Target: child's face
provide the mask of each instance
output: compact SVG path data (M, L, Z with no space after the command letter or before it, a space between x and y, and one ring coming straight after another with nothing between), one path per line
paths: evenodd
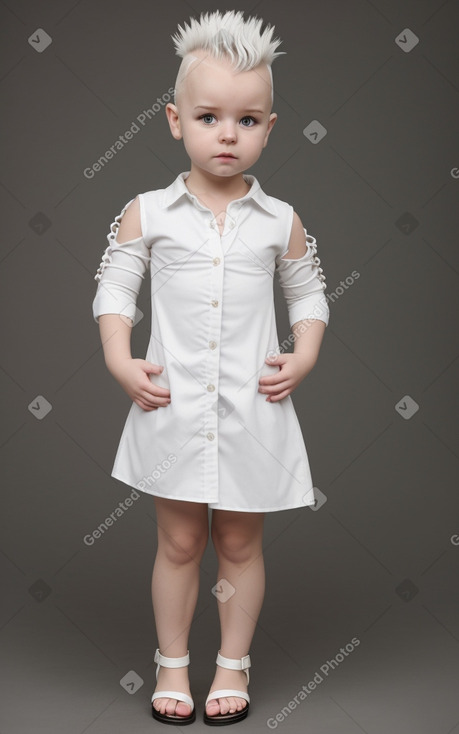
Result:
M207 178L236 176L251 167L259 159L277 117L271 110L271 80L267 66L263 65L251 70L236 73L227 59L217 60L200 49L192 53L199 59L192 63L177 96L177 106L170 103L165 108L172 134L177 139L183 138L185 147L192 164L192 169L199 169Z

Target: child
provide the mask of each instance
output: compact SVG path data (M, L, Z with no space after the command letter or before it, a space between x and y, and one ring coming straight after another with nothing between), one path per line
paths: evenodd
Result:
M273 96L271 67L280 41L272 39L273 27L261 31L262 20L243 18L242 12L210 13L192 21L172 37L181 60L173 103L167 104L166 113L173 138L183 140L191 170L181 173L167 188L140 193L126 204L111 226L108 245L96 278L99 282L93 305L94 319L99 323L106 365L133 401L121 438L111 476L153 496L158 520L158 547L152 576L152 598L159 646L155 654L157 686L152 698L152 714L158 721L181 724L194 722L196 714L188 679L188 637L198 594L200 562L208 541L208 508L212 510L211 535L219 561L217 584L214 588L221 626L221 641L215 674L205 706L204 721L210 725L239 722L248 715L249 650L263 599L265 579L262 546L264 513L314 505L315 499L306 449L290 394L315 366L329 315L324 278L315 242L289 204L264 193L254 175L244 174L259 158L278 116L271 112ZM131 358L130 333L139 316L135 301L149 267L151 280L151 336L145 360ZM274 309L273 280L276 271L283 290L295 339L293 353L280 352Z

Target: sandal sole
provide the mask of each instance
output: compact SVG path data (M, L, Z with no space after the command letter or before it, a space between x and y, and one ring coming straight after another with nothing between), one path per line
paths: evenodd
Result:
M196 719L196 710L194 709L192 713L188 717L184 717L177 715L173 715L163 714L159 712L152 706L152 715L154 719L163 723L167 724L180 725L184 725L193 723Z
M210 716L205 712L204 713L203 722L208 725L215 726L229 725L243 720L248 716L249 708L249 703L241 711L230 714Z

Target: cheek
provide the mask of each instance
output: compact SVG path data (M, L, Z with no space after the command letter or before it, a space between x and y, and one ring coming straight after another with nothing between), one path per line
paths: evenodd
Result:
M262 129L258 128L256 132L251 136L251 143L253 148L255 148L263 146L264 144L266 134L266 130L264 128Z
M200 137L199 135L199 131L191 126L186 126L182 131L184 140L187 145L193 146Z
M205 136L206 130L199 126L189 126L187 129L187 137L190 143L198 142L202 140Z

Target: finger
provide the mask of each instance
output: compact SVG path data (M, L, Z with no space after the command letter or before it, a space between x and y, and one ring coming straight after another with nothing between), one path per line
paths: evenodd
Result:
M167 388L162 387L158 385L152 381L148 380L144 385L146 390L151 391L151 393L160 396L160 397L169 396L170 390Z
M146 390L141 393L142 399L149 404L157 406L163 406L168 405L170 401L170 397L162 397L154 394L147 390Z
M150 389L146 388L142 393L143 396L150 400L153 399L159 403L164 404L170 400L170 394L164 394L166 395L156 393L151 391Z
M281 371L279 370L275 375L265 376L259 380L259 384L263 386L267 386L277 384L288 379L291 379L291 375L288 369Z
M151 406L147 404L143 401L138 399L139 400L135 400L135 403L143 410L147 412L152 410L156 410L158 406Z
M272 384L278 379L281 374L281 370L278 370L278 372L274 374L262 376L259 380L259 384L265 385Z
M140 401L146 406L150 408L152 407L157 408L160 404L160 400L153 396L147 391L141 391L136 398Z
M150 404L152 404L156 406L157 407L167 407L170 403L171 402L170 399L155 399L155 401L154 402L150 401Z
M292 389L288 389L276 395L270 395L265 399L269 402L277 402L283 399L289 395L292 391Z
M274 385L264 385L260 386L259 391L266 394L272 394L286 389L292 385L291 379L284 379L278 383Z

